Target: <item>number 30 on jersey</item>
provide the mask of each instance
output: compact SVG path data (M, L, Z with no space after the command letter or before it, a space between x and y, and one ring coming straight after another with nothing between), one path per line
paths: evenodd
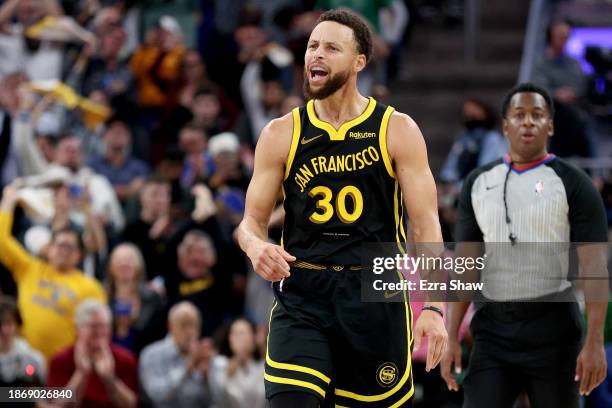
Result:
M336 213L341 222L348 224L355 222L361 215L363 211L363 197L361 191L355 186L349 185L342 188L338 193L334 200L333 194L330 188L323 186L316 186L309 191L308 195L313 198L318 198L316 205L317 210L309 216L309 220L314 223L321 224L328 222L333 216ZM347 199L351 199L353 203L353 208L350 213L347 209ZM335 209L332 202L335 201Z

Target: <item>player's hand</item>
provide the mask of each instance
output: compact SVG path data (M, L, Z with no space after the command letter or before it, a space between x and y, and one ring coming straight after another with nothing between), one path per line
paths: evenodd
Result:
M446 351L443 355L441 362L441 376L445 381L449 390L455 391L459 391L459 386L455 379L451 373L452 366L454 365L454 371L456 374L460 374L462 370L461 361L461 355L462 353L459 341L455 338L449 338Z
M593 389L603 382L606 376L607 368L607 362L603 343L591 342L587 340L580 353L577 359L575 381L580 381L579 390L581 395L589 395Z
M265 279L269 281L275 282L290 276L290 267L288 263L296 260L296 258L288 253L281 247L277 245L262 241L261 243L257 245L247 254L252 262L255 272Z
M446 349L448 337L444 324L443 318L436 312L428 310L423 310L419 318L416 323L414 331L414 351L418 350L421 345L423 336L428 338L428 346L426 364L426 371L428 372L437 366L441 359Z

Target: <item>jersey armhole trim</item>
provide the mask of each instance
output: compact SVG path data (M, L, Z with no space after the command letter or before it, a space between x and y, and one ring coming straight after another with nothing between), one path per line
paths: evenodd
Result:
M387 146L387 135L388 123L391 115L394 111L394 108L389 106L385 111L382 119L379 134L379 141L380 149L384 164L387 171L390 176L395 179L396 178L391 162Z
M283 181L288 178L295 155L298 145L299 138L301 133L300 117L299 108L295 108L292 110L293 120L293 128L292 139L289 154L287 160L284 177Z

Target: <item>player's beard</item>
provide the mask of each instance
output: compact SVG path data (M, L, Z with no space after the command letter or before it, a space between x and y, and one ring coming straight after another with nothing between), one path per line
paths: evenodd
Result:
M310 74L306 66L304 70L303 93L307 100L316 99L325 99L337 91L345 85L349 78L350 74L349 70L337 73L329 77L325 83L317 90L310 88L309 77Z

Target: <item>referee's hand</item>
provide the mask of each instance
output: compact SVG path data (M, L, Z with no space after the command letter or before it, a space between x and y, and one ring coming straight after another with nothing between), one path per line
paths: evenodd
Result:
M445 352L441 362L441 376L445 381L449 390L455 391L459 391L459 385L454 377L451 373L451 369L453 365L455 374L460 374L462 370L461 363L462 352L460 342L455 338L449 338L446 352Z
M297 259L284 250L281 246L262 241L260 244L254 246L252 250L247 254L251 261L255 272L265 279L272 282L276 282L282 279L290 276L290 267L288 262L292 262Z
M602 383L606 376L607 370L607 360L603 343L592 342L587 340L584 345L577 359L575 381L579 381L579 391L581 395L589 395L596 387Z
M428 372L439 364L446 350L448 337L443 318L438 313L427 310L423 310L419 318L416 323L414 331L414 350L416 352L420 348L423 337L427 337L428 341L427 346L428 346L426 364L426 371Z

